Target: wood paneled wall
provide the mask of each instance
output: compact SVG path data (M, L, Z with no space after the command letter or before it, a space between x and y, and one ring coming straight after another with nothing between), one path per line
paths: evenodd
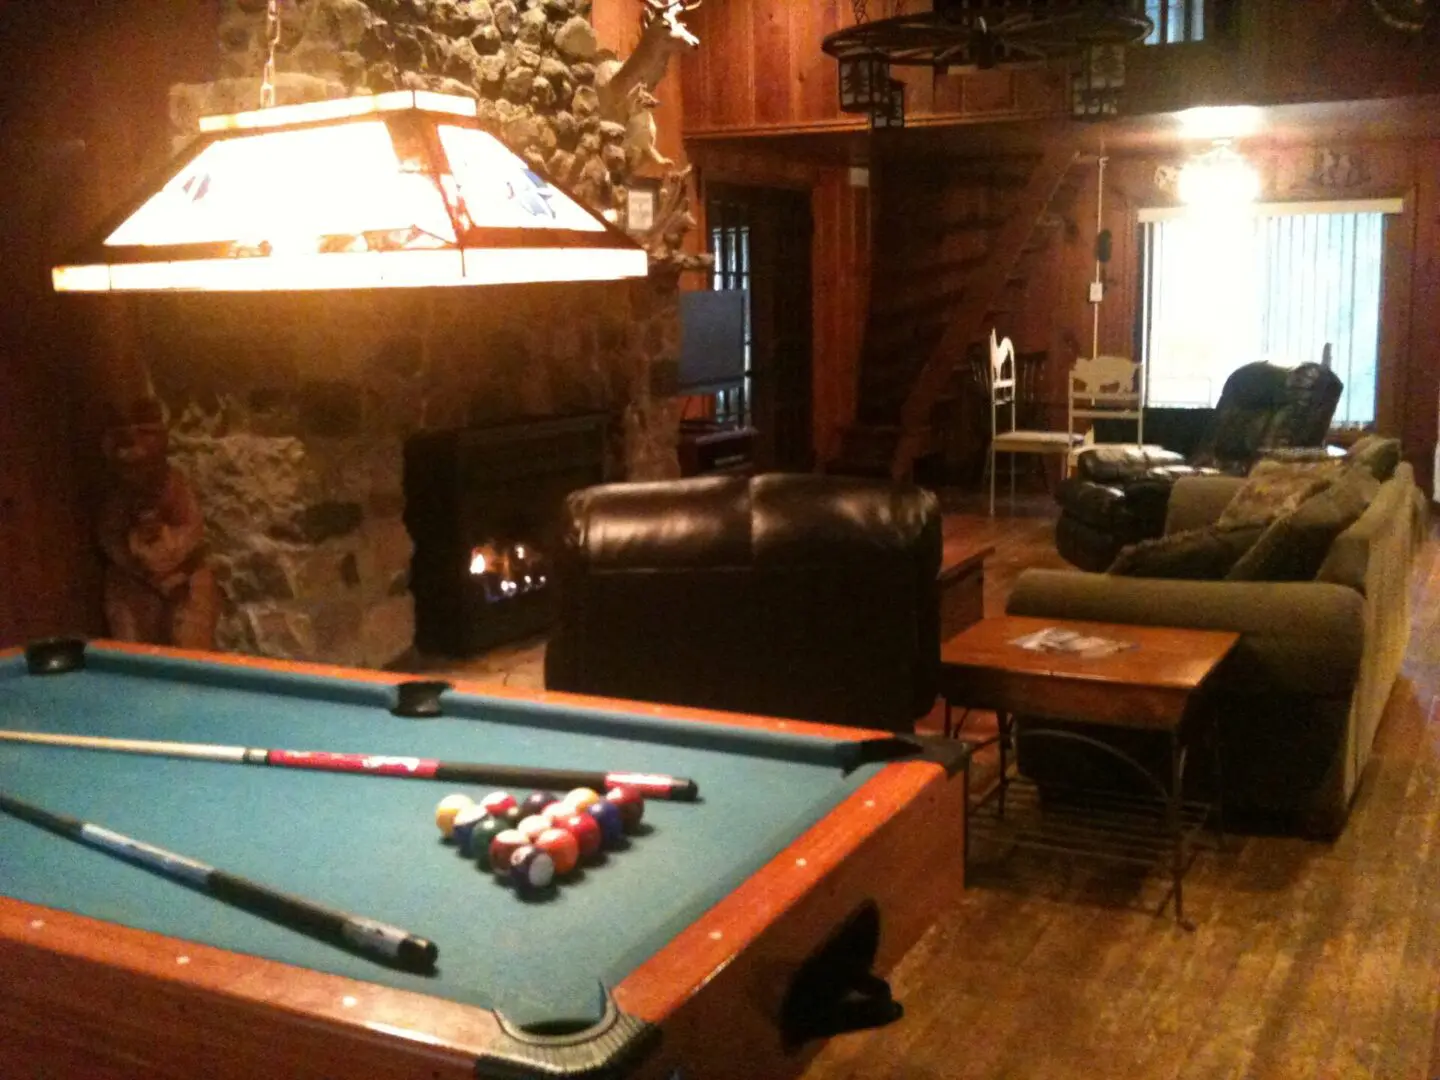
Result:
M1440 63L1436 63L1433 35L1408 34L1388 28L1375 16L1367 0L1246 0L1240 4L1234 40L1131 50L1127 78L1137 111L1173 110L1200 104L1239 102L1263 104L1396 96L1440 91ZM865 119L838 111L836 62L821 51L823 37L854 22L845 0L711 0L686 18L703 45L684 62L685 134L691 137L864 129ZM907 123L914 125L1066 115L1069 105L1064 66L933 72L919 68L896 68L893 73L907 83ZM870 4L872 19L892 14L895 5L878 0Z
M100 631L99 564L94 551L91 508L99 480L98 428L103 404L144 387L143 371L127 347L128 310L123 300L57 297L50 288L49 266L131 192L134 184L170 152L167 94L172 83L213 77L216 5L94 4L84 0L53 0L45 4L0 4L0 49L8 86L0 161L6 180L6 213L0 217L0 282L7 298L0 310L0 566L0 646L47 634Z
M1404 197L1405 210L1388 222L1382 294L1378 426L1385 433L1399 435L1428 492L1437 430L1437 395L1440 391L1440 219L1440 139L1411 139L1331 144L1276 145L1254 140L1242 147L1264 176L1266 199L1284 200ZM1015 332L1018 347L1047 348L1060 363L1048 364L1043 396L1051 424L1065 423L1065 372L1075 356L1091 352L1093 308L1088 301L1088 285L1094 274L1096 168L1091 164L1062 242L1050 248L1051 271L1031 281ZM1112 231L1114 254L1103 270L1107 296L1100 306L1099 351L1133 355L1140 294L1138 209L1172 201L1154 185L1157 167L1179 161L1178 154L1113 155L1107 163L1104 226ZM1326 155L1348 155L1356 170L1328 175L1315 167Z
M836 62L819 48L824 36L853 22L850 5L842 0L809 0L777 4L767 0L712 0L686 17L703 45L682 63L685 101L684 131L687 137L866 129L866 119L839 111ZM895 69L895 75L907 84L907 122L917 124L973 119L1018 119L1050 115L1068 106L1063 74L1042 67L1020 69L958 72L941 75L919 68Z

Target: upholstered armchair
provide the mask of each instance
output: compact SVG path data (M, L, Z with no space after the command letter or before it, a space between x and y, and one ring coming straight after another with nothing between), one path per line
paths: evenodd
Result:
M1080 569L1099 571L1108 567L1123 546L1162 535L1171 487L1180 476L1226 474L1243 476L1258 458L1271 449L1322 445L1343 387L1338 377L1322 364L1306 363L1291 369L1258 361L1238 368L1227 380L1204 438L1189 458L1155 446L1107 446L1083 450L1078 455L1075 475L1064 481L1056 495L1062 509L1055 536L1060 554Z
M936 701L939 650L939 569L942 549L939 507L934 495L917 487L828 476L771 474L754 477L706 477L666 482L608 485L577 491L566 502L562 541L553 561L560 613L546 651L546 687L553 689L908 732Z

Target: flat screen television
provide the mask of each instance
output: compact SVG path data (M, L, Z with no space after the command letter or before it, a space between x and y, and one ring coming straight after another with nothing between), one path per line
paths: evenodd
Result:
M682 335L678 366L677 389L683 393L700 393L721 390L739 383L745 376L745 316L748 290L683 291L680 295Z

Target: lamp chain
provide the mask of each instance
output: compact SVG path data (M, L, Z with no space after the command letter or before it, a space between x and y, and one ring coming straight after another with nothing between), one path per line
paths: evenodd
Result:
M269 108L275 105L276 77L275 65L276 51L281 37L281 25L279 13L279 0L268 0L266 29L267 49L267 56L263 71L260 99L260 108Z
M851 0L852 11L854 17L854 21L857 25L868 21L867 4L867 0Z

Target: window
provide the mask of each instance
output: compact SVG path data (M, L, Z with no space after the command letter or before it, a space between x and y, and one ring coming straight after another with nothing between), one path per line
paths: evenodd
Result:
M707 204L707 218L709 226L709 254L713 256L712 290L751 289L750 229L745 206L713 197ZM750 377L752 354L752 333L750 305L747 298L744 319L744 362L746 375L742 385L736 389L722 390L715 394L716 421L746 425L749 421Z
M1142 303L1142 350L1147 366L1147 403L1152 406L1213 407L1229 374L1242 364L1262 359L1288 366L1327 358L1345 387L1334 417L1336 425L1365 425L1375 420L1381 277L1385 213L1398 211L1399 205L1386 201L1306 207L1262 206L1253 214L1194 217L1142 210L1145 276Z
M1169 44L1200 41L1204 39L1205 21L1204 0L1146 0L1145 13L1153 23L1153 29L1145 41L1146 45Z

